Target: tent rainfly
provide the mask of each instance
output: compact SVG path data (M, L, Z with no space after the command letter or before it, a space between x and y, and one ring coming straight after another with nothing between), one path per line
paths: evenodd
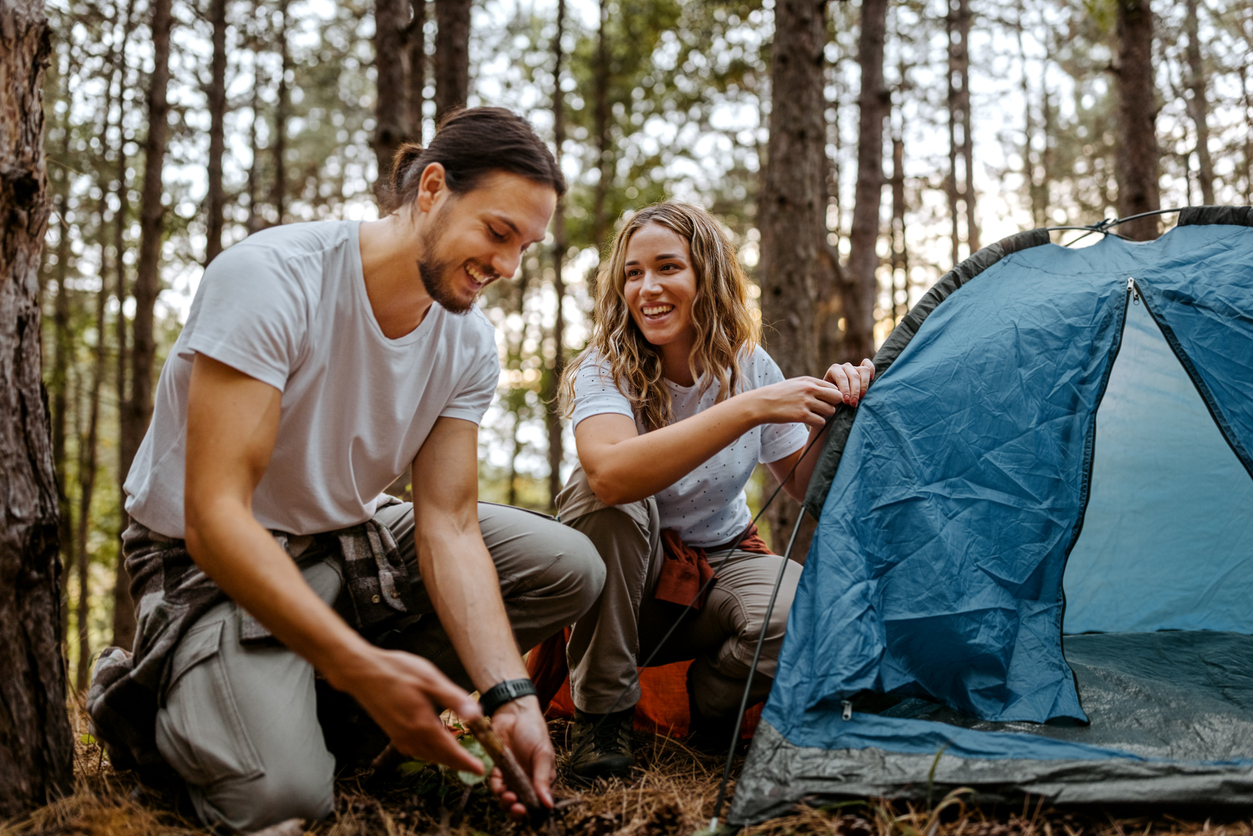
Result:
M1081 250L1052 245L1045 230L1021 233L980 251L945 276L900 323L875 358L879 376L857 410L836 415L805 504L819 520L791 615L774 685L740 779L728 821L744 825L786 812L797 803L860 797L937 798L958 787L971 787L977 801L1039 796L1053 803L1253 805L1253 207L1183 209L1177 226L1154 242L1132 243L1113 236Z

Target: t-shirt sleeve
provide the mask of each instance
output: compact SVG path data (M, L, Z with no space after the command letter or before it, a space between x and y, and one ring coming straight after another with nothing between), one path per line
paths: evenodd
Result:
M495 395L500 377L500 364L493 333L489 331L478 345L477 359L472 367L465 374L464 383L440 413L440 417L449 417L462 419L480 424Z
M617 387L612 379L609 363L597 354L590 353L580 359L574 382L574 406L572 418L572 426L577 426L583 419L602 414L621 414L634 420L635 416L629 400Z
M761 426L761 438L759 458L760 463L768 463L780 460L802 448L808 439L808 432L804 424L795 423L765 424ZM780 382L784 380L781 370L764 349L758 347L751 360L753 366L752 373L755 382L754 389Z
M189 358L194 352L203 354L283 391L291 371L297 364L303 350L308 320L308 300L294 273L284 269L281 260L267 248L244 243L224 251L206 269L190 313L187 328L191 333L181 354Z

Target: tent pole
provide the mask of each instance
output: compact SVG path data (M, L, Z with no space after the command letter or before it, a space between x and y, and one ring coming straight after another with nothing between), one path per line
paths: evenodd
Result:
M713 815L708 829L711 833L717 830L722 807L725 801L726 791L733 765L733 760L749 698L754 677L756 673L775 604L805 513L803 508L799 514L789 539L771 595L756 646L738 712L723 774L720 784Z

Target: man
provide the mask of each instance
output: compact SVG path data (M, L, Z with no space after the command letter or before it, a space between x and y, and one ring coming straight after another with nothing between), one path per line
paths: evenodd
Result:
M131 526L123 537L139 624L133 657L114 648L101 657L88 708L116 760L150 770L164 762L181 774L202 820L245 832L293 817L317 819L331 812L333 763L319 723L314 674L354 698L403 753L477 772L481 767L447 732L437 714L446 706L468 720L485 711L534 781L540 799L552 805L553 748L519 653L578 618L598 596L605 570L590 543L540 514L477 503L477 427L494 393L499 371L493 328L473 303L483 286L514 273L527 246L541 240L564 182L551 155L526 122L502 109L464 110L444 122L428 150L408 145L397 157L392 185L397 211L374 223L331 222L275 227L230 248L210 265L160 380L152 424L125 484ZM413 505L379 497L385 487L411 466ZM524 811L496 776L491 784L516 816ZM466 693L471 686L483 692L482 709Z

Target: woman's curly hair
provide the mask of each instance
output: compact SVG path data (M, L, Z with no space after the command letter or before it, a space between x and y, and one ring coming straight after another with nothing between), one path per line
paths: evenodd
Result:
M628 218L618 231L608 260L602 266L595 281L592 335L586 350L566 367L560 387L560 400L567 415L573 410L574 379L581 363L596 352L608 360L615 385L630 400L633 410L648 431L665 426L673 420L671 397L664 383L661 356L645 338L633 320L624 298L626 249L634 232L651 223L671 230L688 242L697 291L691 312L697 335L689 359L701 395L716 385L718 403L737 393L742 377L741 361L749 356L760 340L760 326L752 315L748 300L748 281L728 234L705 209L689 204L667 201L646 207Z

